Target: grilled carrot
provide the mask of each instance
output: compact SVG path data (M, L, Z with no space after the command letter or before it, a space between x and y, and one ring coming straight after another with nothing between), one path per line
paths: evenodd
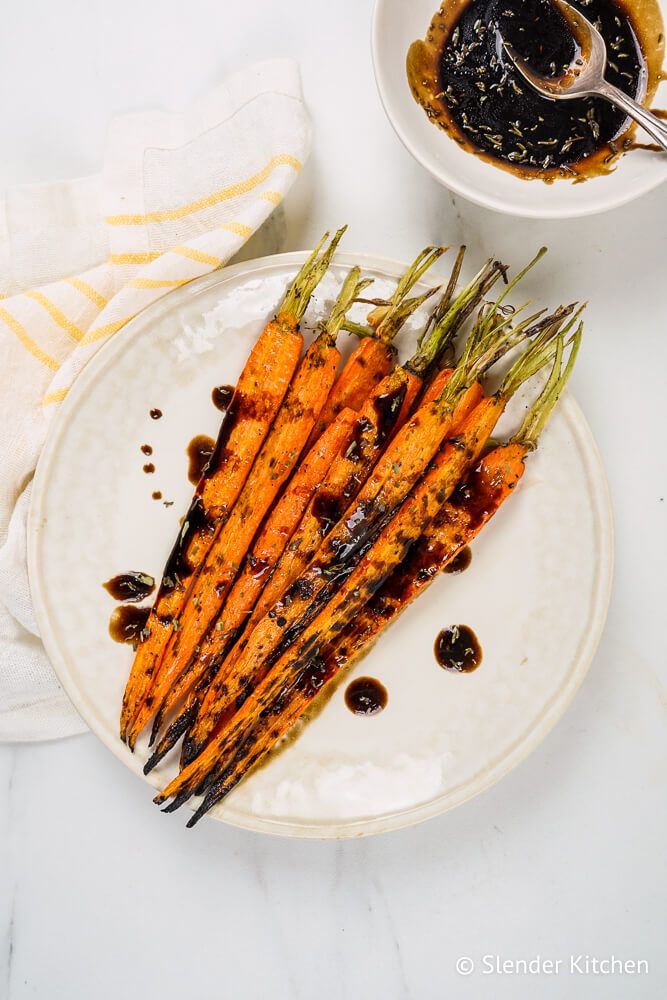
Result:
M230 588L255 533L270 506L295 467L306 440L333 383L340 358L335 342L347 310L357 293L369 283L360 279L359 268L353 268L346 280L330 318L306 353L294 377L272 427L249 474L234 508L225 522L219 529L183 607L179 619L174 622L172 635L166 646L162 662L148 694L139 708L129 730L128 742L131 747L149 718L159 710L172 682L187 664L193 651ZM188 651L181 656L181 645Z
M393 520L355 568L353 559L343 558L336 564L328 582L313 593L307 608L297 601L289 605L280 602L276 609L279 614L278 620L268 619L268 623L278 626L280 636L264 654L269 666L269 673L248 696L229 724L221 729L200 753L167 788L157 801L164 801L173 794L181 804L183 793L192 793L218 764L228 765L248 738L262 711L269 711L283 689L290 686L294 678L331 638L335 627L359 611L372 595L364 584L369 574L375 580L406 555L406 543L400 544L387 534L393 527ZM469 435L460 434L466 450L472 452L473 445L481 447L495 424L500 410L485 399L478 407L485 410L488 419L481 421L476 409L469 419L473 425ZM439 476L439 489L444 493L447 487L453 488L465 465L465 450L450 447L445 449L447 461L443 464L448 477ZM412 541L404 509L413 522L413 531L418 530L426 513L421 503L407 501L395 516ZM287 613L296 603L299 616L296 620L287 619ZM258 680L260 666L251 665ZM332 586L336 588L336 597L331 594ZM310 575L301 577L311 583ZM267 621L263 619L255 632ZM287 626L291 631L284 639ZM287 647L284 654L281 639Z
M490 262L445 310L438 306L439 318L428 338L410 362L394 371L375 389L359 417L350 446L333 464L321 489L313 499L303 519L264 590L246 627L243 637L231 651L220 667L201 705L197 718L183 744L183 762L191 760L203 745L224 712L242 695L249 679L254 677L254 671L246 665L262 655L263 640L257 641L256 626L274 637L268 641L279 642L279 631L272 620L265 617L284 595L292 602L291 588L304 572L331 530L363 486L379 455L384 451L393 431L407 415L421 387L424 376L457 331L461 312L479 300L481 288L487 289L504 272L501 265ZM431 417L431 424L440 427L440 412L436 407ZM300 601L307 601L310 588L317 585L308 581ZM406 316L410 307L410 299L397 308ZM311 574L319 584L321 571L316 567ZM381 459L386 471L393 463ZM280 621L284 617L281 610L273 617ZM444 424L440 441L450 425ZM363 504L373 503L364 497Z
M405 319L395 311L432 262L431 257L434 248L429 247L422 252L412 266L401 278L391 298L384 302L372 301L378 308L368 316L369 330L348 321L345 328L361 337L360 342L350 356L334 385L311 435L310 446L344 407L359 411L378 383L391 371L396 361L396 351L393 345L393 340ZM443 300L449 306L459 277L465 250L463 246L459 251Z
M395 350L392 345L384 342L373 336L364 336L348 359L322 411L311 436L309 444L313 444L340 412L344 409L359 410L372 390L391 370L395 363Z
M430 583L465 544L469 543L516 486L523 473L523 450L518 446L508 445L493 452L479 467L479 476L473 474L468 485L468 504L458 504L454 498L443 507L438 529L424 535L419 547L427 545L427 555L412 553L404 565L397 568L387 582L342 634L309 662L281 692L271 704L271 712L262 711L245 742L227 766L217 765L214 778L204 783L205 799L187 825L192 826L217 802L230 792L297 722L336 676L366 650L388 626ZM474 515L483 505L483 521Z
M360 613L321 654L321 669L328 678L351 661L365 648L432 583L435 578L478 533L515 489L525 470L526 447L517 441L495 448L485 456L468 478L460 484L412 548L404 563L397 567L386 582Z
M159 761L192 721L208 685L202 678L210 671L214 673L240 626L247 621L247 615L265 584L269 580L269 603L264 600L248 625L263 613L283 591L289 581L283 583L283 574L288 567L297 576L301 566L288 553L274 579L271 575L276 562L259 555L263 569L259 574L249 564L243 574L255 578L253 587L246 586L243 578L238 579L230 596L230 613L223 607L218 620L200 645L200 650L181 674L181 682L174 683L155 720L151 742L155 739L164 713L170 710L187 687L197 684L197 689L187 701L145 766L146 773ZM379 343L389 343L405 320L421 303L426 296L408 299L406 295L443 250L436 248L427 248L418 257L399 282L393 295L368 317ZM355 387L355 378L363 388L369 378L376 386L378 379L372 368L373 355L367 352L364 365L357 365L343 372L344 394L347 399L355 399L361 394ZM420 383L414 378L408 386L397 420L394 412L389 413L387 419L393 419L397 425L403 422L412 406ZM465 248L460 249L446 293L439 307L439 315L444 315L443 304L450 305L456 280L459 274ZM488 286L490 272L496 277L496 271L487 267L479 278L479 297ZM240 587L243 594L243 612L239 620L236 598ZM303 530L296 541L290 545L290 553L302 549ZM349 471L350 462L342 457L349 442L349 434L338 464ZM354 324L354 332L365 334L362 342L371 342L368 332ZM294 524L288 537L282 529L281 545L284 549L294 530ZM455 310L447 323L452 337L455 327ZM355 482L360 479L360 463L357 459L353 473ZM315 537L319 540L319 521L314 525ZM370 416L377 416L375 407ZM229 669L234 664L230 658Z
M228 767L233 773L233 780L226 772L214 783L193 819L191 825L239 780L257 758L252 733L261 719L273 715L270 738L273 742L280 736L280 726L276 727L275 721L289 690L326 644L330 643L375 594L389 574L401 563L420 534L424 520L429 521L436 515L453 490L462 472L476 461L507 400L516 389L556 352L555 370L560 377L560 361L562 357L562 335L553 343L546 333L512 368L497 393L482 402L468 419L459 436L459 446L449 444L439 454L435 463L351 574L342 583L338 582L336 594L280 658L264 681L248 699L229 727L216 736L198 758L181 773L156 800L162 802L172 795L176 796L173 806L180 805L217 766ZM245 754L245 759L235 769L234 756Z
M174 745L193 721L212 677L231 642L246 621L268 576L285 548L308 503L322 482L334 458L348 443L356 413L350 410L343 410L321 436L300 465L282 496L271 512L264 527L252 548L215 624L202 643L198 656L170 689L156 718L155 735L162 718L175 706L186 691L190 690L187 700L161 739L143 771L147 774Z
M148 692L172 630L172 622L181 610L190 585L210 546L216 528L228 515L240 492L254 460L281 404L298 361L303 342L298 326L311 294L324 271L330 255L326 254L318 261L318 253L329 234L325 235L298 274L287 293L275 319L268 323L250 354L222 423L215 450L199 483L179 535L165 566L161 584L144 633L145 639L138 647L123 698L120 720L120 737L126 741L130 724ZM338 242L342 232L335 237L334 244Z
M507 445L498 447L484 457L478 467L443 506L411 551L406 561L400 565L362 611L328 647L305 668L288 690L282 692L270 715L262 715L252 733L252 748L249 756L239 753L224 774L219 774L207 806L203 804L202 813L232 788L276 743L312 703L325 685L375 641L379 635L433 580L478 533L515 489L525 470L525 459L537 447L539 436L568 380L577 356L581 335L581 325L573 339L573 345L567 365L562 369L562 347L558 346L551 375L544 389L530 409L520 430Z
M163 714L175 706L185 690L193 688L185 704L164 735L144 767L144 773L149 773L195 721L202 701L227 649L237 635L262 588L264 579L291 537L298 508L292 503L293 493L299 497L301 511L305 506L304 492L313 495L322 477L316 471L320 455L334 439L334 432L344 433L348 439L354 415L351 411L343 411L322 437L306 460L290 485L290 490L282 497L229 596L220 617L204 641L190 674L186 673L174 684L163 704ZM456 407L453 420L453 433L483 397L483 391L480 383L475 383L466 392ZM438 387L446 384L446 377L435 381L424 397L438 395ZM444 370L440 375L451 376L451 370ZM213 718L206 728L214 725ZM318 480L312 478L310 469ZM333 445L339 451L340 445Z
M501 352L488 317L469 341L470 346L441 396L423 406L399 434L371 474L357 499L322 544L304 572L287 589L283 595L251 631L247 640L229 654L233 670L222 668L211 687L185 745L184 763L194 760L222 716L231 714L235 703L238 707L252 688L285 648L290 645L328 599L331 589L352 572L364 549L369 546L430 462L450 429L455 405L473 380ZM503 336L505 348L525 332L516 330Z

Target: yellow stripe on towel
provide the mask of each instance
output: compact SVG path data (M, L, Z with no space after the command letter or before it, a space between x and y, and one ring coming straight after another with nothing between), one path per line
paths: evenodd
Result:
M249 238L253 233L252 227L238 222L230 222L222 225L221 228L243 238Z
M261 193L260 197L276 206L280 204L283 199L283 195L280 192L269 190Z
M54 371L60 367L59 363L53 358L48 355L30 338L22 324L9 313L4 308L0 307L0 318L12 331L25 348L39 361Z
M139 265L151 262L162 256L162 252L130 252L126 253L121 253L111 254L110 261L112 264L125 265Z
M188 215L247 193L265 181L277 166L289 166L297 172L302 169L302 164L298 159L288 154L280 154L271 158L263 168L255 174L243 181L177 208L161 210L143 214L112 215L105 218L108 224L114 226L122 226L143 225L149 223L157 223L181 219Z
M214 256L192 247L184 246L178 246L169 251L192 260L196 262L209 265L214 268L222 267L224 263L223 259Z
M30 290L25 293L27 297L32 299L42 306L56 323L59 326L69 334L74 340L79 341L84 337L84 331L66 317L56 305L41 292L34 290Z
M67 279L68 283L86 297L101 310L108 304L108 300L92 286L78 277L72 277Z
M82 344L88 344L104 338L116 332L124 326L136 314L133 314L121 320L110 323L100 327L94 328L88 331L83 339Z
M174 279L156 279L139 277L128 281L127 287L142 289L154 289L173 288L178 287L192 280L192 278Z
M62 401L67 395L69 391L69 387L65 387L46 394L42 401L42 405L45 406L51 405Z

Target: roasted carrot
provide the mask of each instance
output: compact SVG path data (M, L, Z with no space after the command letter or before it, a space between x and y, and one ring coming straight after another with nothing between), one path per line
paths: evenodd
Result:
M394 368L397 356L393 341L405 318L396 311L408 294L432 262L433 247L429 247L422 252L412 266L401 278L391 298L382 302L372 300L378 308L368 316L369 329L346 321L345 328L361 337L360 342L350 356L334 385L311 435L309 445L313 444L317 438L344 407L359 411L378 383ZM443 301L449 305L459 277L465 250L463 246L458 254Z
M292 643L330 596L330 590L348 575L427 466L450 429L455 405L487 364L502 352L489 317L485 317L475 335L471 337L463 359L441 395L433 402L424 404L399 434L371 474L356 500L322 544L304 572L287 589L280 599L255 626L244 643L230 653L233 670L221 671L210 689L186 743L187 760L191 761L202 748L220 718L240 704L283 650ZM526 334L522 329L502 336L505 349Z
M229 596L230 609L223 608L218 620L200 645L200 650L172 687L153 725L152 743L161 724L163 714L173 707L186 689L196 683L198 688L187 701L145 766L146 773L161 759L192 720L208 684L200 679L211 670L211 662L222 658L241 625L245 623L255 601L268 579L271 594L280 595L287 584L281 584L283 567L275 580L270 577L276 562L264 554L254 555L250 561L262 566L261 574L248 565ZM393 296L368 316L375 332L376 342L389 344L405 320L423 302L424 296L408 299L407 294L442 251L436 248L427 248L418 257L399 282ZM373 368L378 356L367 352L362 363L346 367L336 385L342 381L345 386L337 398L361 399L361 390L368 384L376 385L379 380ZM447 290L438 308L437 316L444 316L444 307L449 307L460 270L465 248L460 249ZM473 287L478 298L497 276L497 269L487 265L477 278ZM403 422L412 406L418 387L414 379L405 394L396 426ZM288 536L281 527L281 555L294 530L294 524ZM354 332L364 334L362 342L372 342L366 330L354 324ZM456 309L448 321L450 336L454 334ZM359 480L360 468L357 460L354 471L355 479ZM264 602L258 612L259 616L271 605ZM464 291L461 310L467 301L468 292ZM244 576L253 579L253 586L247 586ZM242 595L242 612L238 605L239 590ZM291 552L301 547L295 543L290 546ZM341 451L345 451L349 442L349 434ZM292 559L287 556L288 565L293 565ZM319 524L315 534L319 539ZM292 572L298 575L297 565Z
M294 509L291 489L280 501L231 592L214 629L210 630L203 643L190 675L186 674L171 689L163 707L165 714L175 705L185 689L185 682L192 691L177 717L172 723L144 767L144 773L149 773L193 723L207 689L220 665L220 660L243 624L263 585L263 579L277 559L276 546L283 550L293 530ZM293 482L294 493L303 494L311 469L314 473L317 466L316 459L333 437L333 432L344 431L348 438L354 415L351 411L343 411L321 438L319 442L308 457ZM474 383L463 396L454 413L453 433L482 398L483 392L480 383ZM438 386L447 382L443 379L434 381L427 393L438 395ZM317 486L313 485L308 488L312 496ZM451 374L451 370L440 373L446 376ZM345 417L345 427L340 421Z
M334 571L320 588L312 593L309 606L304 608L297 600L292 604L279 603L276 607L278 618L279 638L263 655L269 666L268 675L261 681L260 672L261 664L251 665L259 684L250 693L228 725L223 727L200 753L167 788L157 801L164 801L174 794L180 803L183 793L192 793L218 764L227 765L246 742L263 709L269 711L281 692L332 637L334 627L359 611L372 595L364 585L370 571L373 580L378 578L381 571L385 573L406 554L406 542L400 545L389 532L393 527L393 520L357 565L348 557L343 557L334 566ZM484 409L487 420L481 420L476 409L469 419L472 428L468 435L459 435L465 442L465 450L471 452L474 446L481 446L495 424L500 410L484 399L477 409ZM464 467L466 451L448 446L445 467L447 478L438 485L443 494L448 485L452 490ZM419 530L425 514L420 498L420 503L407 501L400 509L394 520L400 519L401 528L409 531L410 525L404 525L406 509L413 522L413 530ZM300 618L291 621L286 615L295 602ZM376 562L379 552L382 558L381 568ZM312 583L308 573L300 579ZM268 620L264 618L255 632ZM336 596L331 595L335 586Z
M188 689L192 689L185 704L162 738L143 770L148 773L171 748L193 721L209 683L206 678L216 670L232 640L245 623L269 574L281 555L311 498L323 480L335 456L348 443L356 413L350 410L343 410L321 436L300 465L279 501L271 512L257 540L254 544L215 624L203 641L197 658L173 685L163 703L162 715L170 711Z
M464 547L470 544L515 489L524 474L526 457L537 448L539 436L568 380L576 359L581 338L581 327L574 338L567 365L562 368L562 345L558 345L550 377L542 391L531 407L519 430L507 444L498 446L484 456L477 467L455 490L411 549L406 560L399 565L361 612L321 654L323 672L328 677L349 663L419 596Z
M526 449L522 444L513 442L495 448L483 457L476 469L457 488L410 551L404 563L398 566L378 592L339 636L320 655L322 671L329 677L339 670L377 638L379 634L423 592L464 547L471 542L514 490L523 474Z
M352 572L341 583L339 572L336 593L290 646L232 721L231 725L216 736L198 758L181 773L156 800L162 802L172 795L176 796L173 806L179 804L200 785L213 768L233 765L234 756L243 753L246 743L252 743L252 731L262 717L280 712L281 699L322 648L332 641L374 595L391 572L401 563L420 534L423 523L432 520L452 492L462 472L476 461L509 396L555 352L559 376L562 353L562 335L553 343L551 331L539 339L511 369L497 393L481 402L468 419L458 438L458 446L450 443L440 452L436 461ZM223 775L209 791L204 802L191 822L195 822L219 797L230 790L229 778ZM235 784L257 758L251 750L234 775ZM271 739L279 738L275 727L271 727Z
M361 412L349 447L333 464L321 489L311 502L302 521L267 584L246 627L243 637L231 651L220 667L201 705L197 718L183 744L183 763L193 758L209 736L223 713L241 696L248 681L255 673L245 665L254 660L255 627L260 625L278 641L279 633L271 620L262 621L272 607L277 604L284 594L291 595L290 589L304 572L333 527L359 492L394 431L410 411L427 372L457 331L461 312L480 299L481 289L487 289L503 272L502 266L489 261L483 269L444 310L438 307L439 318L425 342L410 362L391 373L374 391ZM407 316L411 300L407 300L398 309ZM316 585L308 582L300 601L307 601L309 588ZM439 410L430 422L439 424ZM312 575L319 581L320 570L315 569ZM263 642L258 642L257 649L263 649ZM442 437L448 428L446 424L442 429ZM280 621L283 616L281 611L276 617ZM412 267L420 264L421 256Z
M166 645L162 661L150 690L137 712L129 730L128 743L133 746L138 735L154 712L159 711L173 681L187 664L193 651L230 588L249 545L264 516L295 467L306 440L333 383L340 358L335 342L347 310L355 297L369 282L360 280L359 268L353 268L344 284L330 318L306 353L290 385L270 431L248 476L236 504L224 524L219 527L210 549L186 599L179 618L174 621L172 635ZM188 650L184 656L178 655L182 645Z
M525 452L519 446L507 445L492 452L468 482L468 504L462 505L453 499L444 505L437 529L423 535L418 552L412 552L404 565L398 567L378 593L336 639L302 669L271 704L271 712L262 711L245 742L227 766L218 765L214 776L204 783L205 798L187 825L192 826L217 802L229 793L299 720L336 676L366 650L389 625L430 583L464 545L469 543L516 486L524 471L523 456ZM257 688L258 703L261 696Z
M378 636L433 580L478 533L515 489L524 472L526 457L537 447L539 436L570 376L577 354L581 337L581 326L573 339L573 345L567 365L562 369L562 348L558 347L551 375L544 389L530 409L520 430L508 444L496 448L484 457L476 470L455 491L412 549L406 561L398 567L358 616L299 674L290 687L282 692L269 715L263 713L252 732L251 750L237 754L230 766L216 778L216 788L211 788L208 801L199 809L202 814L229 791L276 743L312 703L326 685L372 643ZM191 819L192 826L199 817Z
M145 638L138 648L124 694L120 720L120 737L125 740L130 725L150 687L167 641L171 635L173 620L181 610L189 587L210 546L216 526L228 515L242 488L248 473L283 399L297 364L303 343L298 326L311 294L323 272L317 255L329 234L325 234L296 277L275 318L268 323L253 349L240 377L221 426L215 450L199 483L179 535L165 566L161 584L145 630Z

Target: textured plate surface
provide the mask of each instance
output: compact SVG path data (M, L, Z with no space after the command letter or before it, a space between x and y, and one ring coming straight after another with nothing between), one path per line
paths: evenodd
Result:
M461 576L442 576L375 646L351 674L377 676L389 691L387 710L372 718L354 717L344 705L345 681L300 736L242 784L212 815L240 827L288 835L324 837L355 836L398 828L450 809L494 783L542 740L573 697L597 646L608 604L612 567L612 524L605 477L592 436L576 403L566 396L552 420L516 494L474 544L472 566ZM178 291L136 318L93 359L64 403L36 472L29 529L29 568L36 613L47 652L74 705L99 738L139 776L147 753L143 741L133 756L117 738L118 710L133 651L110 640L107 625L115 604L100 584L115 574L136 568L158 578L190 496L185 447L196 433L215 435L220 416L210 401L213 386L235 381L252 344L305 255L288 254L237 265ZM464 623L475 629L485 654L481 667L471 675L450 675L436 666L432 643L441 627ZM347 268L356 261L375 277L374 295L391 290L401 266L374 257L340 255L309 310L304 328L311 328L330 303ZM149 778L161 787L176 768L167 760ZM517 399L500 430L513 429L526 399ZM144 474L141 444L153 446L154 474ZM413 343L416 320L402 335L403 345ZM159 489L170 507L150 498ZM148 414L156 406L164 413L158 421Z

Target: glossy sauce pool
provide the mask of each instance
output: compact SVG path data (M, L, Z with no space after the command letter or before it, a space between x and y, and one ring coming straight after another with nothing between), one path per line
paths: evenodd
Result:
M509 41L538 74L557 78L581 54L563 17L548 0L446 0L434 17L425 42L413 42L408 55L408 78L413 94L433 122L445 130L463 148L527 179L553 180L558 177L582 178L608 172L612 160L633 146L626 117L607 101L589 98L556 102L540 96L525 82L503 49L503 40ZM651 24L661 17L655 0L572 0L575 5L599 28L608 46L607 80L640 100L657 85L655 66L662 63L663 40L657 33L653 43L660 53L647 60L645 39L646 17L640 19L638 11L651 10Z
M436 639L434 649L436 660L443 669L457 673L469 673L477 669L482 661L482 650L479 642L473 630L465 625L454 625L440 631Z
M367 677L360 677L351 682L348 686L345 693L345 704L353 714L365 716L375 715L384 710L388 701L388 695L385 687L375 678Z

